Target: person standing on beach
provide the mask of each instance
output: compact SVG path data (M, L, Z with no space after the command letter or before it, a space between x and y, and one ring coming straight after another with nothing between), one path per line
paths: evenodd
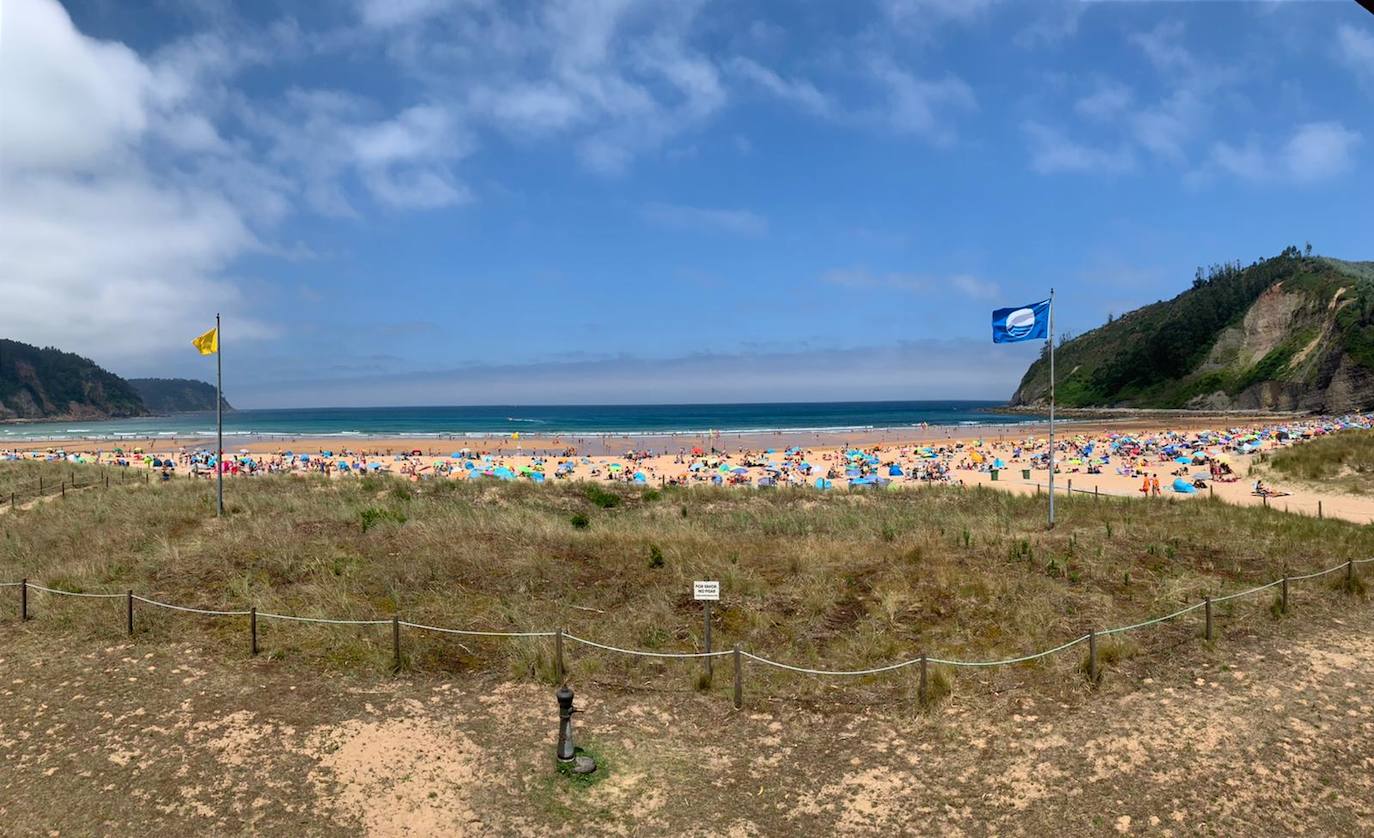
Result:
M1152 474L1150 479L1151 485L1151 494L1155 497L1161 496L1161 489L1157 474Z

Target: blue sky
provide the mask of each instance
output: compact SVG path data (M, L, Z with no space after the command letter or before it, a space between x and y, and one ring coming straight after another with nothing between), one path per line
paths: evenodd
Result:
M337 0L282 8L272 3L6 0L0 20L0 295L0 335L83 352L123 375L213 375L187 341L225 313L226 393L240 406L1007 397L1036 348L989 344L989 309L1041 299L1054 285L1060 331L1078 332L1186 287L1196 265L1272 255L1293 242L1339 258L1373 259L1374 17L1350 2L1065 3L943 0L813 3L430 0Z

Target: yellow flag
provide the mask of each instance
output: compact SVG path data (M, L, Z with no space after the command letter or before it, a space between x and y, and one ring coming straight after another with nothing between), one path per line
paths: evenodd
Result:
M218 349L218 332L217 328L213 328L192 341L193 345L197 348L202 355L208 355L217 353Z

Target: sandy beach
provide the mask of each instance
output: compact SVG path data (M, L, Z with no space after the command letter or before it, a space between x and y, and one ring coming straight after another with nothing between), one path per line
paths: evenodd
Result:
M582 480L631 483L654 487L670 485L723 485L742 488L804 486L819 490L919 488L930 484L983 485L1020 494L1049 492L1047 424L872 429L862 431L620 435L580 434L443 440L432 437L283 437L226 442L225 459L231 480L258 473L326 474L334 478L380 472L417 480L447 479ZM1167 428L1151 417L1069 421L1056 424L1056 494L1143 497L1142 484L1152 479L1160 484L1156 497L1186 499L1214 496L1238 504L1270 505L1289 512L1337 517L1363 523L1374 521L1374 499L1302 487L1276 487L1274 497L1255 495L1249 467L1257 455L1346 427L1370 427L1374 420L1367 416L1288 419L1200 416L1169 416ZM0 455L12 458L64 458L167 472L169 479L212 476L212 440L160 438L139 440L18 443ZM1174 485L1177 478L1194 485L1192 493ZM1178 460L1179 451L1197 455L1185 465Z

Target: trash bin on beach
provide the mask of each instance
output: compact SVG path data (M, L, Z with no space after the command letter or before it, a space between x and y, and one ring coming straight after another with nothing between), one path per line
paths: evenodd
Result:
M1031 480L1031 469L1021 469L1022 480Z
M990 472L992 481L995 482L999 480L1000 469L991 469Z

